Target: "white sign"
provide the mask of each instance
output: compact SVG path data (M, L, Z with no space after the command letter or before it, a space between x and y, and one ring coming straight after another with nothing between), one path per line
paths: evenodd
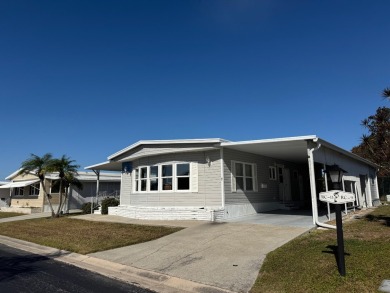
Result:
M319 194L319 198L321 201L330 203L335 204L344 204L350 202L354 202L355 200L355 194L348 192L341 191L337 190L333 190L326 192L322 192Z

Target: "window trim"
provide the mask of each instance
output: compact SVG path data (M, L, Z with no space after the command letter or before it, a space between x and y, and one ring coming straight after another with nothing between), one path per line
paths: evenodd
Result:
M245 192L258 192L257 179L257 167L256 163L252 163L233 160L231 160L232 169L231 170L231 180L232 184L231 189L234 193L240 190L240 191ZM236 170L236 163L244 165L243 166L243 176L238 176L243 178L244 189L238 188L237 189ZM245 165L250 165L251 167L252 173L252 177L247 177L245 173ZM252 178L252 185L253 189L251 190L246 190L246 179L249 179L247 178Z
M187 162L166 162L150 165L140 165L133 169L133 185L132 189L133 193L138 194L146 194L151 193L149 194L162 193L183 193L196 192L192 186L193 180L192 167L194 163L185 161ZM140 184L141 178L136 178L135 173L136 175L137 169L140 177L140 170L142 168L147 168L147 176L146 178L147 182L145 191L137 190L137 179ZM150 171L151 167L155 167L156 165L158 168L158 176L153 178L157 178L158 182L158 190L150 190ZM177 165L181 164L188 164L189 168L189 176L177 176ZM189 178L189 190L179 190L177 184L178 182L177 178ZM172 177L172 190L163 190L163 179ZM162 176L162 167L168 165L172 165L172 176Z

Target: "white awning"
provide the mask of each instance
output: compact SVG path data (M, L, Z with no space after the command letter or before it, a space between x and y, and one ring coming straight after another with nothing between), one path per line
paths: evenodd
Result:
M10 188L23 187L33 184L39 181L39 179L35 179L37 180L21 181L17 182L13 182L0 186L0 189Z

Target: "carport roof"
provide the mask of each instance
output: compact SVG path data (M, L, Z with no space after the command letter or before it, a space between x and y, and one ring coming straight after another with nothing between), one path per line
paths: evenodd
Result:
M309 136L289 137L283 138L269 139L257 140L234 142L227 142L221 143L221 146L225 148L230 149L256 154L279 159L297 163L307 162L307 141L310 140L318 139L314 134Z
M221 147L265 156L279 159L297 163L306 163L308 158L307 147L307 142L310 141L316 142L323 146L333 150L346 156L365 163L374 167L378 167L375 163L358 156L348 151L326 141L314 135L307 135L309 136L288 137L284 138L268 139L247 141L235 142L225 142L221 143Z

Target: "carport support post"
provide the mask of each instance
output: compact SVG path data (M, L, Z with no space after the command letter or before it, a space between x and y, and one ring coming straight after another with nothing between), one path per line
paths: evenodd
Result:
M345 276L346 274L345 264L344 251L343 226L342 228L342 217L341 204L337 204L335 205L336 217L337 237L337 249L338 269L341 276Z
M97 204L97 199L99 192L99 184L100 174L100 170L91 170L97 175L97 179L96 194L96 202ZM92 196L91 210L91 214L93 214L93 208L94 200Z

